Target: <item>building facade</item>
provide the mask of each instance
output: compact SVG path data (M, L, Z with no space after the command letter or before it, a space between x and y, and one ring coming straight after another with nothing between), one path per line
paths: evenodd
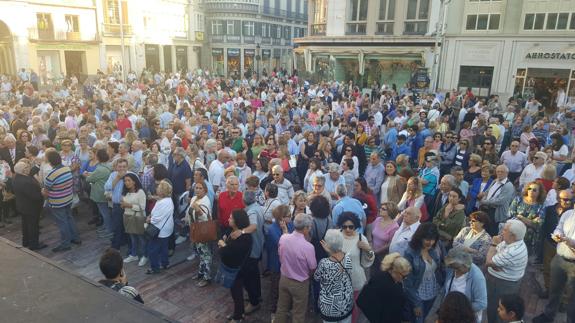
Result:
M99 36L97 26L97 11L91 0L59 0L46 0L42 1L0 1L0 73L14 74L21 68L33 69L39 74L42 84L56 83L66 75L76 75L81 79L88 75L96 73L98 66L90 63L99 61Z
M411 83L416 75L432 76L435 60L436 37L435 32L439 24L442 4L439 0L309 0L309 36L296 39L296 66L299 71L314 72L317 78L325 80L351 81L363 88L369 87L375 82L391 86L395 84L398 89L407 83Z
M464 89L471 87L474 93L480 96L499 95L505 100L510 96L535 97L548 107L557 106L557 97L563 104L568 103L575 106L575 0L478 0L452 1L448 6L447 15L449 23L446 29L441 58L442 66L440 70L439 89Z
M205 66L210 68L214 74L226 76L245 75L255 72L264 73L270 73L275 69L284 68L291 71L293 64L293 38L306 36L307 22L307 0L238 0L234 1L210 0L203 0L203 6L206 17L206 30L208 35L204 52L209 60Z

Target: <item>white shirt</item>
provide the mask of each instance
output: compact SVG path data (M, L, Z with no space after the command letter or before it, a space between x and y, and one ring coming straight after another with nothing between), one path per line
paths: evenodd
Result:
M508 244L504 242L499 243L496 248L497 250L496 254L493 256L492 261L500 270L496 271L491 267L488 268L488 272L495 277L503 280L515 282L523 278L528 259L528 255L527 248L523 240Z
M421 223L418 221L412 225L406 226L403 222L395 233L391 241L389 249L389 253L398 252L403 256L408 247L408 245L413 235Z
M158 238L167 238L172 234L174 225L173 216L174 207L172 199L170 197L166 197L156 202L154 207L151 212L151 224L155 225L160 231Z
M558 224L553 234L563 235L573 245L575 245L575 214L574 210L568 210L561 216ZM575 252L568 246L566 242L560 242L557 246L557 255L568 259L575 260Z
M218 187L220 191L224 192L225 186L225 169L223 163L216 159L210 165L208 173L209 181L214 187L215 192L217 190L216 187Z
M514 154L509 150L506 150L501 156L501 162L509 168L509 172L516 173L520 173L527 164L528 163L527 158L525 153L518 151Z
M534 164L531 163L525 167L519 179L520 188L521 187L522 187L528 183L534 181L538 178L540 178L544 167L542 165L538 168L536 168Z

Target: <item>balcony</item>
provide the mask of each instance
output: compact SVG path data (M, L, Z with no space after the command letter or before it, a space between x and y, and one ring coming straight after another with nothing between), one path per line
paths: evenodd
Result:
M257 14L259 13L259 9L257 4L243 3L230 3L208 2L204 2L204 6L206 13L218 13L222 12L239 13L250 13Z
M271 43L271 38L267 37L262 37L261 40L261 44L270 45Z
M120 24L108 23L103 23L102 29L104 34L115 35L120 35ZM126 35L132 35L132 26L128 24L123 24L123 33Z
M299 20L307 22L307 14L303 13L299 13L291 11L288 11L281 9L265 6L263 7L262 8L262 14L277 17L281 17L291 19Z
M283 45L283 39L276 38L272 38L272 45Z
M322 24L312 24L311 27L311 32L310 32L312 36L325 36L326 34L326 24L324 23L320 23Z
M243 42L247 44L255 44L256 40L255 42L255 36L243 36Z
M52 41L65 42L89 42L98 41L99 39L98 34L89 35L83 34L79 32L69 32L60 30L56 31L51 29L39 30L36 28L28 28L28 34L29 40L33 42L43 41L47 41L52 42Z
M376 32L376 34L381 35L393 35L394 29L394 23L392 22L378 22L376 26L377 27Z

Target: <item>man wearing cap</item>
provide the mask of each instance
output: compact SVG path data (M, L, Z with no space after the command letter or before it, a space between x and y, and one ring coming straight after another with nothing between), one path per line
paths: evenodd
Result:
M519 178L519 184L521 188L528 183L534 181L538 178L540 178L547 158L547 154L541 151L535 153L533 158L533 162L525 167Z
M329 163L328 166L328 170L329 176L325 176L325 189L330 195L332 200L334 201L338 199L337 197L336 190L337 185L341 184L345 185L345 179L340 175L341 171L339 165L335 163Z

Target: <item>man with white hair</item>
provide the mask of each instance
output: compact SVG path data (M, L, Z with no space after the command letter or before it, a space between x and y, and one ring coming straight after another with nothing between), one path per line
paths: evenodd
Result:
M332 213L332 219L333 223L338 223L338 219L341 214L345 212L351 212L356 215L361 224L362 227L356 228L359 234L363 234L366 223L366 215L361 202L354 198L347 195L347 187L343 184L339 184L336 188L336 192L338 199L333 208Z
M345 180L343 176L341 176L340 166L335 163L330 163L327 168L329 174L325 178L325 190L330 194L332 202L337 200L336 187L340 184L345 185Z
M420 209L412 207L408 207L400 214L403 218L402 224L394 234L390 243L389 252L390 254L396 252L400 253L403 256L413 235L419 226L421 214Z
M25 157L25 146L17 146L15 137L9 132L4 139L4 147L0 149L0 159L7 161L12 171L14 171L14 165L21 159Z
M209 181L213 186L214 191L217 192L219 190L223 192L225 189L225 185L226 181L225 176L225 169L224 164L229 160L230 156L226 150L222 149L217 153L217 159L211 162L208 173Z
M477 199L479 200L480 208L488 214L490 218L490 225L485 229L489 234L493 236L498 234L500 223L504 223L509 218L508 209L515 195L515 189L512 183L507 178L509 172L507 166L503 165L499 165L496 169L496 177L488 189L478 194Z
M497 313L498 301L502 295L518 293L528 260L528 253L526 245L523 240L527 229L525 225L521 221L512 219L507 221L504 226L500 236L493 236L491 246L486 257L486 265L488 268L488 273L486 274L488 303L487 310L488 322L500 322Z
M272 168L272 173L273 179L272 183L278 187L278 199L284 204L289 205L294 194L294 191L292 183L284 177L284 171L280 165L277 165Z

